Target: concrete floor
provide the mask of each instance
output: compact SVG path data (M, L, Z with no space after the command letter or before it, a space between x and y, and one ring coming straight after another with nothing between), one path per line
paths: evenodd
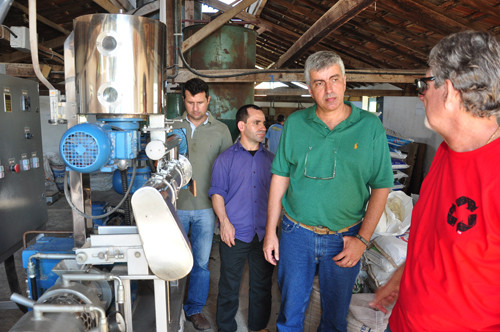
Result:
M5 272L4 263L0 263L0 332L6 332L20 319L23 314L13 303L9 301L10 293ZM216 331L215 323L216 303L220 264L218 249L218 236L215 236L209 266L211 272L210 283L210 289L207 304L203 310L203 313L210 322L213 328L207 331ZM72 217L71 210L64 197L62 197L48 207L48 219L47 230L72 230ZM238 325L238 332L243 332L248 331L247 325L248 303L248 270L246 266L242 282L242 286L240 292L240 303L238 312L236 318ZM272 332L275 331L275 324L279 308L279 292L276 281L276 274L275 272L273 287L273 302L270 321L267 328ZM22 268L21 257L21 249L14 254L16 265L17 274L22 288L22 295L26 295L26 271ZM119 196L113 192L92 192L93 200L108 200L114 203L118 202ZM190 322L186 322L184 326L184 331L191 332L197 331Z

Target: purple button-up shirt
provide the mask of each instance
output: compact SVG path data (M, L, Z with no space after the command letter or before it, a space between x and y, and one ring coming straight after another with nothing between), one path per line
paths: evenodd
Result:
M260 144L259 148L254 156L243 147L238 139L236 143L219 155L213 165L212 170L211 186L209 190L209 195L218 194L224 198L226 213L235 230L235 238L247 243L251 242L256 233L261 242L265 234L269 189L272 175L270 171L271 165L274 155Z

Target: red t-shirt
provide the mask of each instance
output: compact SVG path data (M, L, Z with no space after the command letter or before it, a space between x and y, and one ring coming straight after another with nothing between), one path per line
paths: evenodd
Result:
M460 153L450 150L447 144L443 142L437 152L430 170L423 183L419 200L413 210L406 265L401 282L399 298L390 317L390 327L392 332L407 331L500 331L500 139L473 151Z

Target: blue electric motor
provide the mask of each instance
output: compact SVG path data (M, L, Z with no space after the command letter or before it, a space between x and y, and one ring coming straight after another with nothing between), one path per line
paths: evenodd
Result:
M61 157L69 169L82 173L89 173L97 171L106 172L111 172L117 168L115 161L122 160L135 159L140 148L140 134L138 130L138 121L133 121L116 119L112 122L86 123L81 124L71 127L62 137L59 146Z

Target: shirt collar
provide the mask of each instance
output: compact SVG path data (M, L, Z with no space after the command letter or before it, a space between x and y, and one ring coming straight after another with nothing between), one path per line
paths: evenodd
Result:
M239 137L234 145L236 151L237 150L241 149L247 151L242 145L240 141L240 139ZM261 143L259 143L259 147L257 151L261 151L263 148L263 144Z
M350 106L351 108L351 113L348 118L344 120L346 124L349 124L354 123L358 121L360 117L360 113L361 109L360 109L348 101L344 101L344 104ZM316 114L316 111L317 105L314 105L314 106L310 108L307 115L307 119L318 123L321 124L325 124L319 118Z
M213 117L209 111L206 112L207 117L203 123L202 124L204 125L208 123L208 122L212 122ZM189 124L193 127L194 125L189 119L187 116L187 112L184 112L183 116L185 120L189 122Z

